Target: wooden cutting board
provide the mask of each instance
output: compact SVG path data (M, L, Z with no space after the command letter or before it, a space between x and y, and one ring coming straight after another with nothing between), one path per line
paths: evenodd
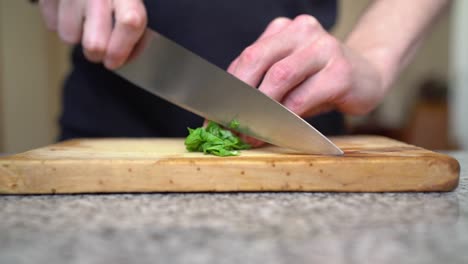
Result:
M0 158L0 193L7 194L85 193L132 192L209 192L242 191L316 191L351 192L448 191L455 189L458 184L460 167L458 162L451 157L382 137L367 136L332 137L332 141L345 151L345 155L340 157L315 155L305 155L273 146L269 146L253 150L242 151L241 156L224 158L198 153L189 153L184 149L183 139L86 139L69 141L15 155Z

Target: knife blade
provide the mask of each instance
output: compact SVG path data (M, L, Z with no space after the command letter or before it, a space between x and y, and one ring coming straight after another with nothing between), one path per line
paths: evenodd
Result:
M342 155L342 151L327 138L303 119L266 95L169 39L151 29L147 29L142 47L137 55L124 66L114 71L119 75L137 86L178 106L227 127L234 119L240 123L237 131L277 146L288 148L304 153L311 154Z

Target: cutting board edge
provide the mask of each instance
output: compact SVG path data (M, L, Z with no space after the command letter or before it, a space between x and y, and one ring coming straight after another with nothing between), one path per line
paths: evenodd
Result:
M98 177L90 178L85 175L92 175L94 170L98 170L104 164L95 164L91 163L84 169L67 165L71 161L55 160L44 162L35 162L25 166L16 167L14 163L24 163L20 161L11 161L7 170L0 161L0 193L6 194L35 193L47 194L54 193L82 193L82 189L93 190L89 193L146 192L206 192L210 191L223 192L254 191L299 191L322 192L336 191L351 192L370 192L449 191L453 190L459 185L459 162L447 155L447 162L442 162L438 159L418 160L408 160L404 163L398 162L409 171L399 173L413 179L409 186L389 181L395 178L388 163L376 162L369 164L357 171L359 177L349 178L347 165L357 167L356 162L343 162L341 170L333 168L333 164L322 163L315 170L314 165L303 161L293 162L270 162L267 167L264 162L252 163L242 169L236 166L243 161L232 162L229 166L216 164L209 160L200 159L196 162L185 158L180 162L172 161L168 164L163 164L149 160L139 160L140 170L134 169L135 161L129 160L110 160L106 163L114 165L113 169L109 174ZM233 177L217 176L227 172L231 175L238 174L236 180L240 182L236 185L231 183ZM179 180L180 175L185 175L186 185L173 184ZM306 165L306 169L297 170L298 164ZM211 170L208 174L201 175L200 171ZM415 175L411 170L419 169L419 174ZM314 184L314 180L322 182L322 186ZM211 184L204 183L207 178L211 180ZM29 175L28 180L21 176L25 174ZM313 183L304 184L306 179ZM366 177L367 181L362 182L362 177ZM72 183L80 183L76 187ZM43 181L46 176L49 180Z
M220 158L208 156L191 156L185 157L175 156L159 159L140 159L136 160L122 159L94 160L66 159L50 159L46 160L34 159L30 154L37 150L29 151L13 156L0 158L0 193L7 194L94 193L171 192L206 192L273 191L286 192L295 191L318 192L365 192L452 191L459 185L460 163L455 159L448 155L430 151L391 139L379 136L371 136L378 147L387 142L397 148L403 146L404 152L410 156L392 156L394 149L382 156L370 156L375 160L369 161L369 156L341 157L340 166L336 166L336 158L320 156L298 155L294 158L264 157L252 162L252 157L243 156L228 158ZM320 175L319 171L308 168L311 162L313 166L320 165L326 175L328 166L340 168L349 164L363 168L360 164L370 163L372 166L356 174L365 176L365 172L372 176L370 180L382 180L374 182L374 186L364 183L354 182L348 177L349 171L345 168L338 174L332 175L340 179L333 182L328 176ZM164 177L156 183L154 178L158 170L148 173L140 173L140 177L126 175L135 163L153 165L158 163L169 167ZM402 186L388 169L382 175L382 164L391 167L392 162L404 165L407 170L418 170L417 174L408 171L400 175L418 180L406 186ZM232 181L232 177L216 178L215 175L225 173L226 163L230 163L230 169L240 173L238 165L251 164L250 171L243 171L247 176L238 177L238 183L229 185ZM103 163L114 172L94 178L87 177L86 169L97 169L96 163ZM67 166L75 162L90 162L83 171L74 166L69 167L65 174L55 166ZM78 146L81 139L75 139L41 148L48 150L62 147L66 144ZM175 184L180 176L175 176L175 172L192 178L193 186L189 184L181 185ZM218 169L203 177L197 175L197 167L204 171L214 167ZM362 140L371 138L367 136L346 136L345 138L358 138ZM314 185L313 179L323 180L324 186ZM261 172L252 183L252 172ZM79 184L80 177L85 180L86 185L81 188ZM299 180L287 181L288 177L294 177L298 173ZM289 168L295 168L298 172L287 174ZM206 179L211 177L211 184L205 184ZM305 166L310 170L297 170ZM101 139L86 139L99 142ZM115 163L122 165L114 168ZM111 142L115 139L104 139ZM135 139L142 142L146 139Z

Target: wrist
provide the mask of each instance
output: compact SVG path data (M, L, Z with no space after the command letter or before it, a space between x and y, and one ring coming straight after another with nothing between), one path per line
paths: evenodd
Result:
M378 47L366 44L367 45L362 45L353 41L352 39L349 39L345 45L352 50L368 63L369 67L373 68L374 73L378 75L379 81L379 88L382 94L386 94L387 92L395 81L402 68L402 64L406 64L403 57L392 53L392 49L388 49L384 46Z

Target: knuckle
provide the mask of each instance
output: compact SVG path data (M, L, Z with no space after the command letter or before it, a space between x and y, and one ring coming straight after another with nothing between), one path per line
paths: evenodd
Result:
M323 36L318 40L318 46L320 46L322 48L327 48L327 49L335 51L340 50L340 43L336 38L331 35L328 34Z
M240 58L244 63L249 64L254 64L258 63L261 59L263 51L262 50L262 46L257 44L248 47L243 51Z
M120 23L124 26L128 28L137 30L142 28L146 26L147 20L146 15L134 10L127 10L122 16L120 20Z
M270 75L270 80L271 78L272 83L277 84L286 82L290 79L293 78L295 72L293 68L289 65L285 63L278 63L272 67Z
M296 113L298 113L302 112L306 102L304 97L294 96L296 95L292 95L288 97L286 102L285 103L286 106L292 111Z
M314 44L314 48L316 51L320 51L322 54L326 54L327 57L344 57L343 51L342 48L342 44L334 37L330 35L326 34L325 34L317 40Z
M286 17L278 17L276 18L269 24L274 27L282 26L286 24L291 22L291 19L290 19Z
M303 14L296 17L294 21L298 26L298 27L302 28L307 31L313 31L321 27L320 23L315 17L308 15Z

